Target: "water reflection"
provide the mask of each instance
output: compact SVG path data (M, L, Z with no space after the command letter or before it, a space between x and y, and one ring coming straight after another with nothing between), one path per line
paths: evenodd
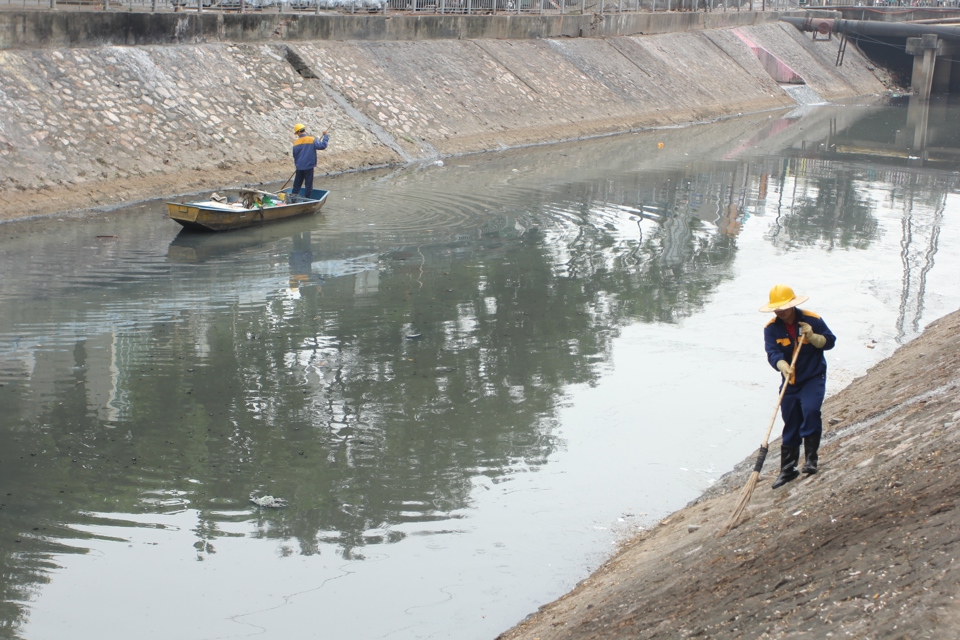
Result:
M452 160L444 167L342 178L324 216L221 235L181 234L154 212L81 221L13 224L2 254L0 397L4 448L0 477L6 496L0 509L0 560L5 577L0 628L15 636L60 554L85 550L63 546L115 527L156 526L155 514L193 513L196 559L209 559L224 537L245 536L283 541L283 554L316 555L332 548L344 560L362 560L372 547L420 536L450 535L468 515L477 476L498 484L544 466L563 445L556 419L570 385L594 385L609 366L613 340L628 324L677 322L697 314L722 283L737 277L736 260L746 227L763 228L762 240L786 255L803 248L864 253L864 266L882 233L877 203L903 208L899 340L917 335L947 199L956 191L956 174L923 170L888 153L877 161L853 142L889 129L889 119L917 119L902 108L830 109L739 119L687 130L669 130L578 145ZM292 506L279 511L251 506L250 494L284 496Z
M821 244L825 249L840 248L868 249L878 232L878 222L872 213L873 207L868 193L869 187L860 182L858 171L851 169L838 169L833 166L816 164L805 168L807 180L800 186L794 179L793 188L789 194L789 214L780 216L770 234L771 241L784 248L806 245ZM783 197L789 173L793 168L790 162L784 161L780 170L779 193Z
M323 277L318 273L313 272L313 259L314 255L311 243L310 231L305 231L292 237L292 248L289 259L290 273L290 289L298 289L302 286L313 285L318 285L323 282ZM365 290L370 288L365 286ZM369 271L374 272L371 268Z

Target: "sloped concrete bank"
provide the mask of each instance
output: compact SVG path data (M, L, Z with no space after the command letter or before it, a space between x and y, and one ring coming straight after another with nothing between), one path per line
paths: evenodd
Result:
M113 206L129 201L286 179L293 170L289 154L292 124L301 120L314 131L331 129L331 148L323 153L319 173L434 159L445 156L708 120L739 113L794 106L792 101L768 74L754 52L758 46L787 64L825 99L882 93L886 88L876 70L851 47L841 68L835 66L837 42L813 42L788 24L778 23L648 36L523 40L315 41L9 49L0 53L0 220Z
M825 433L819 473L772 491L779 453L775 442L742 523L722 538L715 536L732 512L754 464L755 453L698 500L625 545L618 554L566 596L548 605L513 629L501 635L499 640L675 639L820 638L957 638L960 627L960 570L956 561L960 548L960 475L955 471L960 445L960 311L930 324L919 338L904 346L824 404Z

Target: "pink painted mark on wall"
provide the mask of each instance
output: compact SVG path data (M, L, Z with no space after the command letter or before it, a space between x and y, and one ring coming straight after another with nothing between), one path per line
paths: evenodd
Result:
M763 67L773 79L779 83L798 84L806 84L805 80L791 68L780 60L773 54L756 44L738 29L734 27L733 33L751 49L757 57Z
M723 157L724 160L731 160L737 158L744 152L754 148L764 141L773 138L778 134L790 128L800 121L800 117L781 117L764 127L750 138L745 140L739 145L727 153Z

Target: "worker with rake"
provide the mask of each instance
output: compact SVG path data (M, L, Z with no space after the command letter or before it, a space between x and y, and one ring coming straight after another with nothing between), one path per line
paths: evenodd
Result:
M801 472L814 475L818 469L818 452L822 431L821 407L824 399L827 366L824 351L834 348L836 338L819 315L799 308L798 305L808 300L808 296L797 296L789 285L777 284L770 291L768 304L760 308L761 312L772 312L776 315L764 327L765 348L769 364L782 373L780 412L784 423L782 435L780 473L772 488L777 488L797 478L801 442L804 448L805 462Z

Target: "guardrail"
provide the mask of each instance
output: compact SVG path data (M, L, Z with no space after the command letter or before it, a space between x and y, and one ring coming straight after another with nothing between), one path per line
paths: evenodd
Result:
M304 14L341 13L386 13L390 12L480 15L515 14L600 14L645 12L696 11L783 11L798 8L798 0L0 0L0 9L34 10L157 12L161 11L261 12Z

